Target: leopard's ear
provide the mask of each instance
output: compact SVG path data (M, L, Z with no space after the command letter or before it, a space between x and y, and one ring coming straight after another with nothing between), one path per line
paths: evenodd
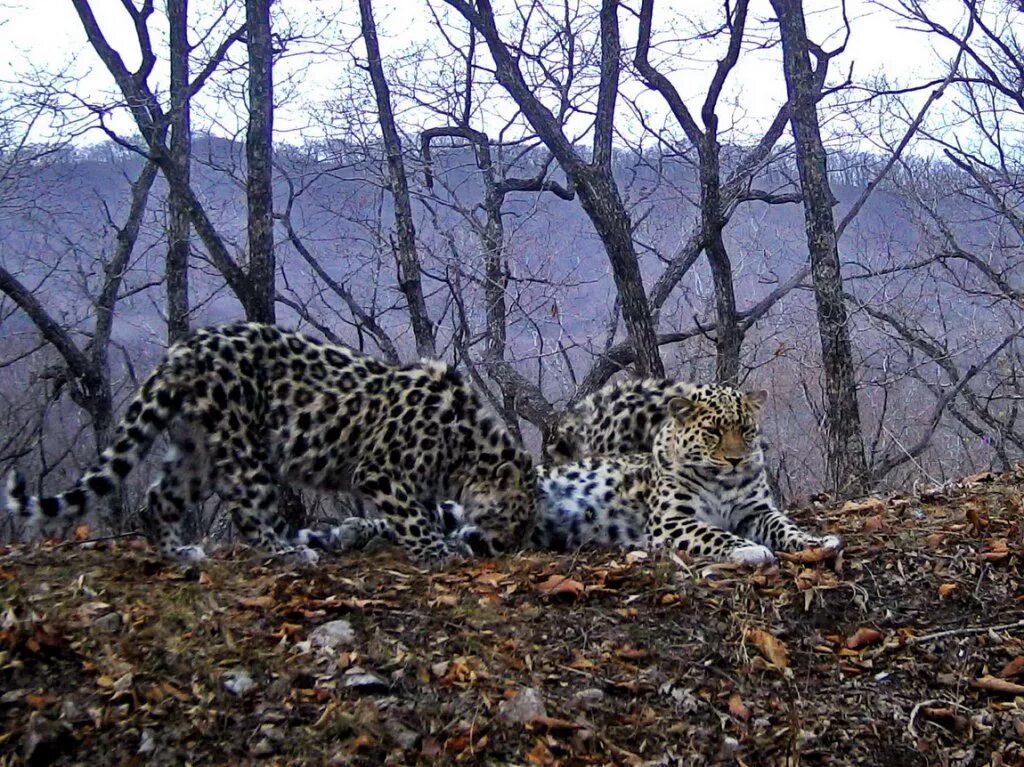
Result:
M760 410L761 408L767 400L768 392L763 389L758 389L744 394L744 402L749 406L756 411Z
M496 472L501 488L508 488L515 487L523 483L525 479L522 471L518 465L512 461L506 461L497 468Z
M697 407L697 403L688 397L680 395L671 398L668 402L668 409L671 417L679 421L683 420L693 414Z

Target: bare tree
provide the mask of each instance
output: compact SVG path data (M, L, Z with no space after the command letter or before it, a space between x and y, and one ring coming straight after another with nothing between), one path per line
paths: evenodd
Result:
M184 184L190 184L191 146L191 105L188 97L190 49L188 38L188 0L167 0L166 7L169 29L169 45L171 120L168 162L174 165ZM187 336L189 330L189 292L188 271L191 246L190 238L191 226L187 205L178 188L172 188L168 195L168 250L165 269L167 318L167 336L170 343Z
M248 213L247 217L250 296L251 305L246 307L248 319L272 324L275 320L275 272L273 189L273 117L274 111L273 58L270 12L271 0L246 0L246 45L248 56L248 78L249 114L246 136L246 185Z
M379 123L383 137L389 172L389 184L394 203L397 241L395 245L399 287L406 299L418 354L424 357L436 357L434 333L422 287L420 260L417 251L414 221L400 138L395 123L389 88L383 70L371 0L359 0L362 36L367 50L367 64L376 100Z
M848 317L843 297L843 285L832 206L835 202L827 176L827 157L820 133L817 110L820 88L810 61L812 51L820 61L838 52L827 53L808 41L801 0L771 0L778 18L783 48L784 69L790 105L790 120L795 142L805 216L805 223L822 351L825 398L825 439L828 470L832 486L841 493L856 493L865 490L867 475L852 346L849 335Z
M489 0L478 0L474 6L464 0L444 0L461 14L483 38L494 62L496 78L521 110L537 135L554 156L579 196L582 205L603 244L611 266L623 319L636 355L638 374L663 376L664 370L632 235L633 226L614 179L612 142L615 110L621 67L617 0L602 0L600 11L600 71L591 156L589 162L565 133L559 118L538 97L524 75L519 62L528 55L521 47L515 49L503 39L498 29L494 10ZM566 29L566 35L572 38L573 32ZM524 19L530 16L521 10Z

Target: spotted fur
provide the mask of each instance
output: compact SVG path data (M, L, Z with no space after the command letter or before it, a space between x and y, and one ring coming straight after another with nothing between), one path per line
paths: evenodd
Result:
M476 532L474 551L485 553L506 550L520 543L532 524L533 470L531 458L496 419L485 412L477 395L450 366L434 360L406 366L387 364L343 346L331 345L273 326L250 323L204 329L173 346L130 403L111 446L69 490L52 497L28 497L24 480L13 472L8 481L9 511L37 524L64 522L86 515L96 499L114 493L162 432L170 438L161 476L149 489L147 523L162 550L177 557L196 560L204 555L200 547L184 545L181 527L187 504L198 504L214 491L229 505L235 526L250 543L275 553L298 549L304 558L315 559L308 545L348 548L379 534L391 535L417 560L431 564L443 562L459 550L444 535L434 509L438 503L455 500ZM320 490L349 492L380 510L384 520L349 521L324 531L291 531L277 511L277 486L281 482Z
M677 397L701 396L702 387L687 382L662 379L631 379L608 385L577 403L561 417L547 443L545 451L547 462L554 465L576 462L589 457L608 455L622 455L637 452L648 453L652 450L655 437L668 418L670 401Z
M650 452L597 456L539 470L539 498L533 543L541 548L563 550L592 545L672 547L695 555L756 564L774 560L773 551L790 551L818 545L837 550L841 544L835 536L817 537L802 530L776 508L769 490L756 419L766 396L764 392L744 394L728 386L672 385L657 429ZM650 416L642 421L613 413L594 419L592 423L617 428L632 424L631 440L652 423ZM576 441L576 445L615 445L618 437L587 428L586 437ZM600 399L625 403L638 391L649 391L652 381L630 386L620 399L607 389ZM641 406L655 398L646 397ZM623 444L636 444L622 438Z

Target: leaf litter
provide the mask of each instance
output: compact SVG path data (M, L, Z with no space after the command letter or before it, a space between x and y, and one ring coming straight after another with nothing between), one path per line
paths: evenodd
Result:
M769 569L708 568L678 554L599 552L570 556L531 554L458 564L443 572L424 573L391 550L323 560L316 569L297 570L235 549L186 571L163 561L148 547L131 540L11 546L0 550L0 764L275 764L795 765L1024 765L1024 542L1021 531L1022 471L902 494L831 505L817 499L794 511L843 536L847 547L837 559L814 551L788 556ZM324 643L318 638L340 627L343 641Z

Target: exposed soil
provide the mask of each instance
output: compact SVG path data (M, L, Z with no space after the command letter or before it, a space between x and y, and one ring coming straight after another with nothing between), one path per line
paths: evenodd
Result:
M54 543L0 549L0 764L433 764L1005 765L1024 765L1024 543L1021 532L1023 474L988 475L936 491L799 510L819 528L844 535L848 547L836 561L791 559L760 572L623 552L565 556L532 555L465 563L443 572L422 573L391 549L323 561L316 569L301 570L236 549L188 571L164 562L138 540ZM326 649L308 640L318 625L345 620L355 634Z

